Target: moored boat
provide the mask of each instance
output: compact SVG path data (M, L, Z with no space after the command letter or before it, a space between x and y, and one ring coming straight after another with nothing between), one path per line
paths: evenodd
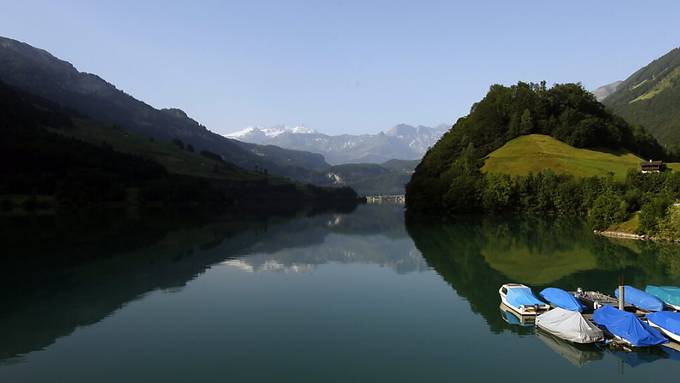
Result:
M631 286L626 285L624 288L624 303L632 305L641 310L652 312L662 311L664 307L664 303L658 298L650 294ZM619 299L619 290L615 289L615 297Z
M514 311L523 316L530 315L538 315L539 313L550 309L550 306L540 300L535 296L530 288L524 285L515 283L509 283L501 286L499 292L502 303Z
M535 327L535 322L536 316L534 315L524 316L520 315L516 312L505 305L506 304L501 303L499 307L503 320L507 323L514 326L529 327Z
M572 294L562 289L550 287L542 290L539 294L542 298L555 307L561 308L566 310L578 312L582 312L586 307Z
M557 307L536 317L536 324L540 329L549 333L561 339L575 343L583 344L599 342L604 340L604 335L602 330L597 327L594 323L584 318L582 314L576 311L572 311Z
M618 303L617 299L605 294L598 291L584 291L579 288L576 292L573 293L576 299L585 306L587 310L592 311L596 310L602 307L607 305L616 307Z
M670 286L660 286L648 285L645 290L645 292L652 295L656 297L662 301L668 306L676 311L680 311L680 287Z
M620 310L608 305L606 305L594 311L592 319L594 323L601 327L615 338L633 347L646 347L658 345L669 342L664 336L648 324L643 322L632 313Z
M647 319L649 325L660 330L665 335L676 342L680 342L680 312L661 311L648 314Z

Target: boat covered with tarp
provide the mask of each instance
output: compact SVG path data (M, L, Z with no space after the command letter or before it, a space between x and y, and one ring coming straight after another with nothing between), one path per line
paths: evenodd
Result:
M553 306L571 311L579 312L583 312L585 306L571 293L559 288L550 287L542 290L539 294L541 297Z
M617 299L608 295L602 293L598 291L584 291L580 288L575 292L573 292L574 295L580 303L584 305L588 311L593 311L601 307L606 305L610 305L616 307L618 304Z
M540 329L549 333L561 339L572 342L581 344L598 342L604 340L604 335L602 330L598 328L595 324L585 318L579 312L571 311L558 307L536 317L536 324Z
M596 310L593 314L593 322L617 338L629 344L634 347L646 347L658 345L669 342L664 336L648 324L643 322L632 313L620 310L611 306L607 305Z
M660 329L663 334L680 343L680 312L662 311L648 314L647 319L648 323L653 327Z
M656 297L662 301L669 306L677 310L680 310L680 287L672 286L660 286L648 285L645 290L645 292L652 295Z
M538 315L539 312L549 310L550 306L536 297L530 288L524 285L515 283L509 283L501 286L499 293L503 304L521 315Z
M654 312L663 310L664 306L663 302L658 298L650 294L631 286L626 285L624 288L624 302L646 311ZM614 293L616 298L619 298L619 289L616 289Z

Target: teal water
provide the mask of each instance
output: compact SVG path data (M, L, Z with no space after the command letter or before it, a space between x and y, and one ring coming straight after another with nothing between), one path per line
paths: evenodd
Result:
M680 376L680 357L661 348L637 354L576 347L536 333L533 327L517 325L499 309L498 286L509 281L526 283L538 290L545 286L613 290L622 274L628 283L642 288L647 284L680 284L680 249L636 242L619 242L595 237L579 221L515 220L466 218L450 224L405 224L400 206L361 206L353 212L270 218L243 218L181 223L111 220L99 226L58 221L2 223L13 231L0 237L6 245L2 265L0 328L0 382L168 382L207 381L269 382L478 381L629 381Z

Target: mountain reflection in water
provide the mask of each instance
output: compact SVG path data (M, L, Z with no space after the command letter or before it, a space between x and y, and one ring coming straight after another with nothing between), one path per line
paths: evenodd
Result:
M355 364L358 350L342 341L374 339L360 348L387 353L417 348L424 355L431 352L448 361L412 357L421 366L456 366L460 373L484 347L502 352L503 347L517 347L520 339L525 350L548 365L555 362L543 350L552 349L568 365L586 368L615 359L630 366L653 365L677 360L666 350L637 355L619 355L594 349L582 349L535 333L535 328L517 323L499 308L498 286L511 281L528 284L537 292L548 285L571 290L577 287L612 292L622 274L631 285L680 285L680 252L676 246L636 242L619 242L594 236L583 223L577 220L519 219L466 217L449 223L404 221L403 205L363 206L351 212L301 212L294 215L206 218L167 217L95 217L91 219L58 217L4 218L1 239L6 255L0 259L0 297L5 305L0 313L0 378L6 368L32 362L31 357L76 334L80 328L93 328L135 303L148 306L154 293L182 293L190 284L203 286L202 294L228 295L219 278L232 278L225 286L238 289L262 289L256 297L229 295L227 311L234 305L254 312L199 312L194 321L245 316L239 326L291 314L281 302L266 300L284 286L295 285L301 300L295 301L296 315L330 321L329 328L321 322L316 330L330 330L333 348L315 350ZM392 377L404 380L411 376L387 358L384 362L395 369ZM457 342L468 335L476 340L463 351ZM203 295L175 303L177 309L183 309ZM306 331L299 334L316 347L321 343ZM227 326L208 330L234 337ZM286 348L282 348L281 369L293 365L285 361ZM404 334L401 326L413 325L412 334ZM291 327L301 320L283 317ZM253 324L248 330L258 334L263 329ZM432 376L449 376L444 368ZM292 345L298 356L310 357ZM378 377L386 371L368 369ZM437 350L422 349L437 342ZM321 314L330 309L339 316ZM329 378L319 371L315 378ZM241 374L254 371L244 366ZM495 375L494 368L483 372ZM453 354L457 364L450 365Z

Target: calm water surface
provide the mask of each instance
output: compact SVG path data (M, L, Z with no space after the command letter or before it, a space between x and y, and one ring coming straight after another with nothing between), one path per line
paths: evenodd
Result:
M23 228L2 237L7 251L2 268L2 308L0 312L0 382L130 382L241 381L245 382L504 381L546 380L559 381L637 381L680 376L680 357L661 348L643 353L620 353L594 348L579 348L536 333L533 327L517 325L499 309L498 285L511 281L532 285L536 290L548 285L572 289L579 286L611 292L620 274L638 288L650 284L680 284L680 251L676 248L595 238L579 221L468 219L445 225L405 224L400 206L360 206L355 212L282 218L225 220L162 227L139 220L120 223L110 222L101 229L60 222L11 224Z

